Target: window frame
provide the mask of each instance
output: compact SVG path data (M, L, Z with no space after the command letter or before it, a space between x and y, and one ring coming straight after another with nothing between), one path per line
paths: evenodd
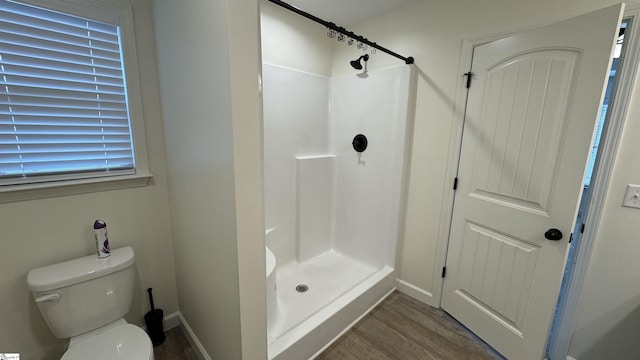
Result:
M43 198L111 190L133 187L146 186L152 177L149 169L142 102L141 84L138 71L138 62L132 6L121 1L69 0L15 0L22 3L119 26L120 28L123 65L126 76L126 84L131 136L133 140L133 149L135 164L135 174L112 175L92 177L83 176L82 172L66 174L52 177L45 181L20 184L10 184L0 186L0 203L28 200Z

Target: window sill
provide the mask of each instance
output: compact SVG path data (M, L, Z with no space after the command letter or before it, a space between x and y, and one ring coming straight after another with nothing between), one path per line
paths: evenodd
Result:
M135 175L128 175L85 179L18 185L13 185L0 187L0 203L5 203L23 201L80 194L114 190L129 188L146 186L153 177L152 173L141 175L137 174Z

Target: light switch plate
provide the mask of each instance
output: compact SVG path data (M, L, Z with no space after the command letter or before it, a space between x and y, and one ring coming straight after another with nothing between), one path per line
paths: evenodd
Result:
M624 199L622 205L626 207L640 208L640 185L628 184Z

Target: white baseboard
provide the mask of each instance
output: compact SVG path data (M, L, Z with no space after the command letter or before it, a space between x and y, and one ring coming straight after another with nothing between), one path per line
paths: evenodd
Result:
M572 357L567 355L566 360L576 360L576 359Z
M420 301L426 304L430 305L434 303L433 294L416 286L402 280L398 279L396 281L396 286L399 291Z
M191 328L186 320L179 311L177 314L180 323L186 331L186 337L192 348L200 360L212 360Z
M170 314L164 317L164 331L167 331L179 326L180 325L179 312L177 311L175 312Z

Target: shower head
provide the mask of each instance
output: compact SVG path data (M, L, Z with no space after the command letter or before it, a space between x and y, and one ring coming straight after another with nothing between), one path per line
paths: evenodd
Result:
M369 58L369 56L370 55L366 54L361 56L357 59L349 62L354 69L359 70L363 69L363 65L361 63L361 59L364 59L365 62L367 62Z

